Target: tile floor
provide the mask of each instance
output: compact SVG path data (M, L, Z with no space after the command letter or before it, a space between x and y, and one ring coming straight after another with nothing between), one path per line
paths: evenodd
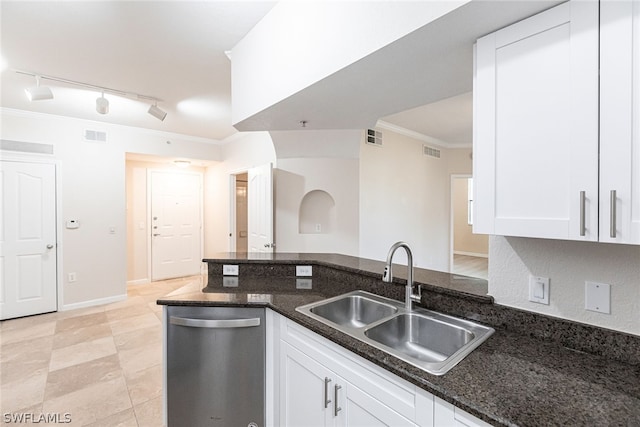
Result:
M25 425L109 426L141 426L162 427L162 345L161 328L162 308L155 303L156 299L188 284L201 287L207 277L196 276L128 287L128 300L111 304L28 317L0 322L0 422L2 426ZM10 416L28 416L27 414L59 417L57 422L16 423ZM64 417L69 414L71 423Z

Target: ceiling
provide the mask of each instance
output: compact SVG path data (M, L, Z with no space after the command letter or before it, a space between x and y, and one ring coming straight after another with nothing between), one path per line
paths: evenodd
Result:
M236 133L231 124L230 61L225 55L276 3L265 1L45 1L39 2L2 0L1 4L1 52L3 64L1 79L1 105L5 107L160 130L219 140ZM163 122L146 113L150 104L137 100L106 94L111 106L108 115L99 115L95 109L95 100L101 93L42 79L41 84L52 88L54 100L28 102L23 89L35 85L35 77L17 74L14 68L163 99L158 106L169 114Z
M1 47L3 66L1 77L1 107L67 116L165 131L222 141L237 132L231 124L230 60L224 55L274 6L275 2L259 1L157 1L101 1L79 2L57 1L36 2L24 1L1 1ZM383 118L385 122L431 137L443 144L471 144L471 94L467 93ZM35 84L35 77L15 73L16 69L159 98L164 100L157 105L169 113L163 122L146 113L149 102L109 94L105 95L110 102L110 112L104 116L95 111L95 100L101 93L54 81L42 80L41 84L51 87L54 94L54 100L28 102L23 89Z

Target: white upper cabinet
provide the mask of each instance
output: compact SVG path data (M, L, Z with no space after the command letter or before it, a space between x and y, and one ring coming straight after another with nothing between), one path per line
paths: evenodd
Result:
M600 57L600 241L633 244L640 244L640 1L603 0L601 4Z
M474 79L474 233L594 241L598 238L598 3L593 1L578 1L572 0L479 39L476 45L476 63Z

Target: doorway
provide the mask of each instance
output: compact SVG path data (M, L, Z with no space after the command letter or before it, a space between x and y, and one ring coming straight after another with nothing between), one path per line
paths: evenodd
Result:
M235 251L244 253L248 252L248 173L242 173L235 176L235 232L232 232L235 237L236 248Z
M229 217L229 252L273 253L275 249L274 232L273 175L273 165L270 163L230 174L229 201L230 212Z
M473 234L473 179L471 175L452 175L451 180L451 254L450 262L451 273L484 279L488 279L488 235Z
M177 163L173 158L127 153L126 158L127 235L127 285L145 284L157 280L202 274L202 266L204 222L204 176L208 162L195 160L188 164L183 160ZM151 184L157 178L156 186Z

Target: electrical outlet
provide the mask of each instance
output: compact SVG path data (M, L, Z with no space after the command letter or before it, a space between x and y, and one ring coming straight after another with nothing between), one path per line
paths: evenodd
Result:
M239 272L239 266L237 265L223 265L223 275L228 276L238 276Z
M223 287L238 287L239 285L238 277L223 277Z
M307 277L312 276L312 266L296 266L296 276L300 276Z
M71 283L76 282L77 279L76 274L75 272L71 272L73 273L68 273L68 282Z
M296 289L312 289L312 279L302 279L298 278L297 280L296 278Z
M544 277L530 276L529 281L529 301L549 305L549 282L550 284L549 278Z

